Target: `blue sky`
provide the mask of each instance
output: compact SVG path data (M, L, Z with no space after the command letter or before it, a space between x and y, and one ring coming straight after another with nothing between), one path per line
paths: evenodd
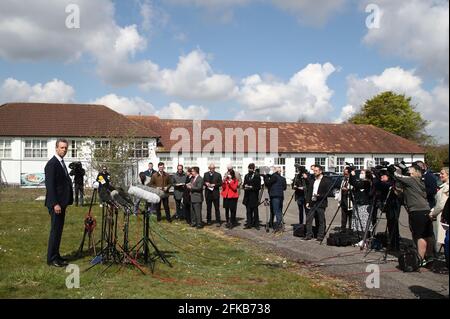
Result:
M76 1L52 0L22 1L4 0L0 5L0 41L5 44L0 49L0 103L16 101L103 103L120 112L130 114L155 114L165 118L236 119L294 121L300 118L317 122L341 122L358 110L365 100L384 90L391 90L411 96L418 109L431 123L428 130L442 141L448 143L448 2L436 0L389 1L385 0L371 1L339 0L334 2L302 0L225 0L221 1L191 0L116 0ZM64 28L65 6L70 3L76 3L80 9L80 29ZM381 13L380 27L367 29L365 6L375 2Z

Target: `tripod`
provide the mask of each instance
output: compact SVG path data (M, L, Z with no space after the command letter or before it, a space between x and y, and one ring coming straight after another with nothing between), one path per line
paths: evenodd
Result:
M77 256L81 256L83 251L84 243L85 243L86 235L88 235L88 249L93 249L94 253L95 256L96 254L96 245L94 235L94 230L96 226L96 222L95 218L93 218L91 213L92 211L93 204L95 201L97 193L97 189L94 188L90 204L88 213L84 221L84 232L81 243L78 250L77 255Z
M143 251L143 260L145 264L149 264L152 274L154 271L155 265L158 258L164 263L172 267L172 265L166 257L158 248L155 243L151 240L149 236L150 224L150 213L147 209L143 214L143 236L136 245L131 248L131 251L136 250L136 257L138 254L138 252L141 248ZM150 256L150 244L154 250L153 256Z

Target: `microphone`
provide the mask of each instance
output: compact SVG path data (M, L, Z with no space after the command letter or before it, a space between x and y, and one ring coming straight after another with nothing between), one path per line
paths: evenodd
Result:
M160 198L164 198L168 197L168 193L165 192L159 189L143 185L137 185L134 187L140 188L140 189L145 191L148 192L158 195Z
M135 186L130 186L128 193L134 196L139 199L142 199L149 203L155 204L160 202L160 197L154 193L145 190Z
M130 208L130 205L128 201L123 198L120 194L118 190L113 190L111 193L111 195L112 199L120 205L126 208Z
M118 188L117 190L118 190L120 196L132 206L134 205L134 204L133 200L132 200L127 192L122 188Z
M101 189L99 192L99 197L102 202L105 202L117 208L117 206L113 199L109 190L105 189L106 188L101 188Z

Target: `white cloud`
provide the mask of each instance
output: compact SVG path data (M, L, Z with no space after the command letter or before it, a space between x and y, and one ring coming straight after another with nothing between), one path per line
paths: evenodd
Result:
M431 122L427 128L428 132L437 137L439 140L448 142L449 116L449 91L448 84L442 83L438 85L431 91L424 90L422 79L416 74L414 70L407 71L397 67L384 70L380 75L375 75L364 78L359 78L353 75L348 77L347 106L343 108L341 115L339 120L347 120L350 116L359 111L361 107L367 100L380 93L386 91L392 91L399 94L404 94L412 98L412 104L416 106L416 111L420 112L423 118Z
M260 75L253 75L243 79L238 99L246 108L238 113L235 119L245 119L249 118L253 119L280 120L295 121L301 118L305 118L309 120L321 120L325 119L332 108L330 102L333 92L326 83L329 76L336 71L335 67L330 63L322 64L310 64L296 74L286 83L269 79L262 79Z
M139 97L128 98L126 97L118 96L114 94L110 94L95 100L89 103L95 104L104 105L112 109L117 112L124 114L131 115L148 115L153 114L155 110L153 105Z
M156 112L157 116L164 119L194 119L199 120L206 119L209 113L209 110L202 106L191 105L185 108L177 103L170 103L169 105L164 107Z
M348 2L348 0L335 0L331 1L327 0L272 0L275 6L279 7L284 10L290 13L295 15L299 20L299 22L311 25L319 26L325 24L328 20L331 17L335 14L340 12Z
M154 1L149 0L145 0L142 2L138 0L140 7L140 14L142 18L141 26L144 31L149 32L153 32L155 28L160 27L165 27L170 19L169 15L163 10L154 3Z
M366 44L378 47L384 53L390 55L395 55L419 63L420 68L419 72L427 75L436 76L448 82L449 70L449 5L448 1L438 0L398 0L394 1L386 0L368 0L363 3L374 3L378 5L381 10L382 16L379 29L369 29L363 40Z
M19 81L13 78L9 78L5 80L0 88L0 103L13 102L34 102L57 103L64 103L73 102L75 93L74 89L72 87L57 79L53 79L53 80L44 84L39 83L32 85L24 81Z
M237 91L234 81L230 76L223 74L215 74L208 61L206 54L199 50L195 50L187 55L180 58L176 69L164 69L159 71L150 78L146 79L146 83L142 84L142 88L147 89L158 89L169 95L189 99L218 100L232 97Z

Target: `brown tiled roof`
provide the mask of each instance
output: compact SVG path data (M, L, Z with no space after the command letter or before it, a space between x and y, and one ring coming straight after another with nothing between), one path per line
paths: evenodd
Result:
M225 128L233 129L238 128L254 128L256 132L261 128L266 128L266 144L269 149L269 128L278 128L278 153L316 153L341 154L425 154L424 150L415 143L371 125L303 123L287 122L265 122L205 120L201 122L202 132L208 128L218 128L224 137ZM181 139L170 141L170 134L173 128L186 128L192 137L193 120L174 120L160 119L154 116L128 116L128 118L146 127L155 131L161 136L160 143L160 152L170 151L172 146ZM202 141L202 149L210 141ZM245 152L249 151L245 140ZM192 151L197 152L202 150L195 149Z
M146 137L157 137L160 136L148 127L143 127L137 123L103 105L59 104L35 103L8 103L0 106L0 136L70 137L118 137L123 136Z

